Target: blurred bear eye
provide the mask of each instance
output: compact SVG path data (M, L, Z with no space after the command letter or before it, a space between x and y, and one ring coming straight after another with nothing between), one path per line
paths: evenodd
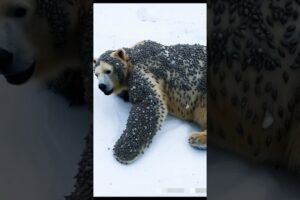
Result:
M18 6L13 8L9 11L8 16L14 18L21 18L25 17L27 13L27 9L23 7L18 7Z
M105 72L103 73L107 74L111 74L111 70L105 70Z

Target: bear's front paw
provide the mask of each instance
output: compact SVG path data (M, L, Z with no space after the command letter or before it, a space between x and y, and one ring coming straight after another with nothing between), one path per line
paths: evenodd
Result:
M122 143L118 141L115 145L113 150L114 152L114 156L118 162L122 163L123 164L130 164L134 162L138 157L140 154L142 152L136 149L128 143Z

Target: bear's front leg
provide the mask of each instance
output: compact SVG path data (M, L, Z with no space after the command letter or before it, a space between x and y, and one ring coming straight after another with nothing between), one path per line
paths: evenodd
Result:
M147 74L140 70L136 70L132 75L129 81L129 93L130 101L133 105L129 115L126 128L121 136L114 146L114 156L120 163L127 164L131 163L136 160L139 155L143 153L145 148L148 147L157 131L161 126L167 115L167 110L166 103L161 91L161 87L158 82Z

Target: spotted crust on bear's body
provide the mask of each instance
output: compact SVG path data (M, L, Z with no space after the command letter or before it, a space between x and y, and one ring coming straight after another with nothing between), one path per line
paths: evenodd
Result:
M133 107L130 112L126 128L122 135L116 143L114 147L114 154L117 160L122 163L129 163L134 161L144 150L151 143L153 138L155 134L161 126L167 114L166 110L167 110L165 102L162 95L160 86L156 83L154 78L150 77L143 69L134 70L129 78L129 88L130 100L133 105Z
M227 1L208 1L208 17L213 22L208 24L208 32L209 60L210 64L208 82L209 87L208 96L209 100L208 127L210 134L209 140L213 143L251 158L255 160L279 164L299 171L300 167L299 146L300 139L299 114L300 86L299 82L300 70L299 32L298 25L300 21L299 15L300 1Z
M108 51L101 55L95 64L95 74L99 80L99 84L106 95L112 92L117 93L128 89L129 99L133 106L128 119L126 129L114 146L114 155L119 162L126 164L133 162L144 150L152 141L154 136L161 126L165 119L168 112L180 118L193 121L199 124L204 132L197 132L189 141L192 146L199 148L206 148L206 62L206 47L199 45L181 45L165 46L155 42L147 40L141 42L130 48L124 48L114 51Z

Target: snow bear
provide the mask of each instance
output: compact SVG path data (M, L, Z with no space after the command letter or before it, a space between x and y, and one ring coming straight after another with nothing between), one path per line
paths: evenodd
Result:
M131 163L137 159L151 143L153 138L165 119L168 113L185 120L193 121L201 126L202 131L196 132L189 138L189 143L194 147L202 149L206 147L206 47L198 44L192 45L182 44L167 46L148 40L137 43L133 48L123 48L116 50L110 50L103 53L95 63L95 74L99 81L99 88L105 95L109 95L113 93L118 94L123 91L128 91L130 101L133 105L127 122L127 126L120 138L116 143L114 147L114 154L117 160L123 164L127 164Z

